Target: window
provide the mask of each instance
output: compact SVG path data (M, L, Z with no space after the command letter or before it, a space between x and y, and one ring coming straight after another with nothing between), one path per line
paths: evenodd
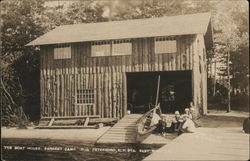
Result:
M114 40L116 41L112 41L112 55L131 55L132 53L132 45L131 40Z
M109 56L126 55L131 55L132 53L132 45L131 40L114 40L112 41L106 41L92 42L91 47L91 56L95 57L100 56Z
M77 104L94 104L94 89L78 89L77 92Z
M96 56L110 56L111 52L111 43L108 41L103 41L99 42L92 42L91 47L91 56L95 57Z
M71 46L68 44L59 44L55 46L54 49L54 59L71 59Z
M172 53L176 53L177 49L176 44L176 40L175 38L167 37L159 37L155 39L155 53L157 54Z

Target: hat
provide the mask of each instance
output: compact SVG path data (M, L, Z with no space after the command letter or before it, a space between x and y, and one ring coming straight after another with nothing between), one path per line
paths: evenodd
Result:
M179 115L180 114L179 111L175 111L175 115Z
M187 108L185 108L185 111L189 111L189 109Z

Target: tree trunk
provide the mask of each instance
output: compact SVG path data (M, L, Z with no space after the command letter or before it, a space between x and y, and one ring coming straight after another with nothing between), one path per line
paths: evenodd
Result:
M231 100L230 95L231 90L230 75L230 63L229 65L230 59L230 53L228 50L227 55L227 70L228 84L228 103L227 112L230 112L231 110L231 102L230 104Z
M213 83L214 81L213 86L213 96L215 96L216 90L216 61L215 59L214 68L214 76Z

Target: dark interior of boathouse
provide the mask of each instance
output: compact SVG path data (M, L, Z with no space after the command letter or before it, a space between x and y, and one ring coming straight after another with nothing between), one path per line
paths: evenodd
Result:
M127 91L128 109L133 113L144 113L150 109L156 102L157 89L159 76L160 76L160 84L158 102L160 105L162 112L166 114L168 113L172 113L177 110L181 112L185 110L183 109L189 106L188 105L192 100L192 71L169 71L167 72L135 72L127 73Z

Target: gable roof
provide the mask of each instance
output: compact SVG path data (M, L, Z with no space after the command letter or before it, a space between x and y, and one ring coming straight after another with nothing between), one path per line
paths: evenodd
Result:
M60 26L52 30L31 42L25 46L39 45L58 44L63 43L84 42L89 41L108 40L117 39L140 38L146 37L167 36L179 35L196 34L206 34L210 23L210 13L200 13L196 14L173 16L155 18L143 19L139 19L120 21L101 22L95 23L80 24L66 25Z

